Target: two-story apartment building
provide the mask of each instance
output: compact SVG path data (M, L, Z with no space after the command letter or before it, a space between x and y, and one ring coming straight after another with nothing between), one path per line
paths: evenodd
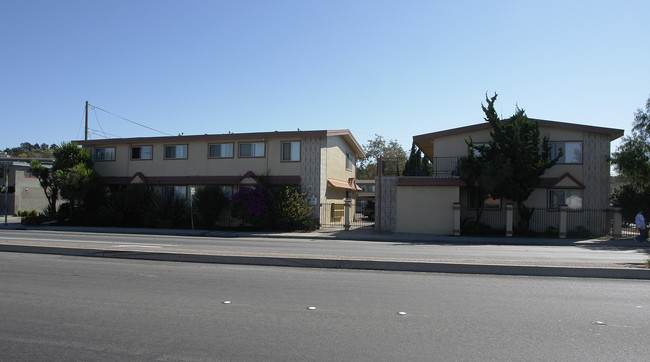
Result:
M189 198L190 187L219 186L226 195L230 196L241 186L249 186L259 181L257 177L263 177L271 183L300 186L312 205L324 205L328 203L342 204L345 198L354 199L358 188L355 182L356 159L365 155L361 147L349 130L318 130L314 131L296 131L216 134L86 140L74 141L91 151L95 164L95 169L104 184L113 185L146 184L158 188L162 192L173 192L180 197Z
M465 141L471 138L474 143L487 143L490 139L491 126L487 121L479 124L413 136L413 141L433 164L434 177L401 177L396 179L394 202L390 198L385 200L382 209L392 204L396 207L395 219L384 220L385 228L403 232L417 232L443 234L452 234L454 222L452 214L452 204L458 204L464 211L479 207L501 211L510 200L475 200L468 192L458 173L458 158L470 151ZM566 204L572 211L604 209L609 208L610 142L622 136L623 130L543 120L538 121L541 136L548 136L552 151L555 155L561 148L565 153L556 165L546 171L525 205L537 209L535 217L544 217L543 213L557 212L559 205ZM492 225L498 229L503 225Z

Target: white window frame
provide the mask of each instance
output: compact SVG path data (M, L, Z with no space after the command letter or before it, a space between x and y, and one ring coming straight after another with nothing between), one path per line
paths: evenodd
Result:
M116 150L115 147L101 147L99 148L95 148L94 153L94 160L97 161L115 161L116 157L115 152L116 154Z
M164 159L172 160L175 159L187 159L188 157L188 148L189 148L187 144L175 144L173 145L165 145L164 148ZM168 149L171 150L173 146L174 153L170 156L172 157L168 157Z
M566 204L569 210L582 210L583 206L584 198L584 194L582 189L548 189L548 201L550 210L558 210L560 204ZM554 195L561 196L554 202Z
M130 152L130 159L133 160L152 160L153 158L153 146L149 145L145 145L143 146L132 146ZM140 157L133 157L133 150L136 149L140 149ZM148 153L146 152L142 152L146 149L148 149Z
M208 145L208 158L234 158L234 143L215 143ZM218 148L218 156L216 151ZM228 146L230 147L223 147Z
M558 160L558 164L582 164L584 159L583 150L583 146L581 141L564 141L558 142L552 141L554 142L549 142L550 153L549 157L552 159L556 157L560 149L564 150L563 156ZM579 159L576 159L575 154L575 149L579 149ZM571 159L567 162L567 156L571 153Z
M300 162L301 158L301 141L285 141L281 143L281 162ZM289 149L288 155L285 151L285 145L288 145Z
M238 158L261 158L265 157L265 142L242 142L238 143ZM245 145L250 145L250 155L242 155L242 146L247 146Z

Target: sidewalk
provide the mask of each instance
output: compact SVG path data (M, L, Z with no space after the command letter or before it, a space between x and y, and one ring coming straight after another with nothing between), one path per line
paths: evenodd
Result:
M193 262L333 268L431 272L485 274L615 278L650 279L650 269L642 262L631 263L601 262L590 260L554 260L531 255L530 260L509 260L505 259L484 261L468 260L423 259L419 257L403 256L393 257L349 254L340 249L336 255L323 255L319 252L306 250L278 252L269 247L260 249L258 245L254 251L230 251L213 244L202 250L189 250L181 247L160 249L131 245L127 248L121 246L119 250L105 246L100 247L76 244L33 244L4 242L0 246L0 251L29 252L83 256ZM578 246L593 249L624 251L642 251L650 256L650 243L641 244L630 239L616 240L594 239L583 240L579 239L527 238L445 236L394 233L387 234L365 229L347 231L327 229L302 233L242 232L166 229L116 228L61 226L27 226L20 224L20 218L9 216L7 226L2 219L0 230L44 230L80 233L104 233L177 236L231 240L235 238L274 238L288 240L320 241L322 246L329 241L363 241L395 244L400 243L421 249L435 245L479 246L484 245L498 246L502 245L542 247L574 247ZM384 244L376 244L377 249Z

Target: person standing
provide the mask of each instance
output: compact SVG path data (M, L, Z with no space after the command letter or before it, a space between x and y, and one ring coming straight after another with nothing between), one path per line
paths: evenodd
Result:
M642 242L646 241L647 237L647 233L646 222L642 211L639 211L635 218L635 222L636 226L639 231L639 236L635 237L635 241Z

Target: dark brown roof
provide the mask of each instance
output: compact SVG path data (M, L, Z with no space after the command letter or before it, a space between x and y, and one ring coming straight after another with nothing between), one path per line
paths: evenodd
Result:
M398 178L397 182L397 186L457 186L462 187L466 186L463 180L457 177L442 177L420 176L403 176Z
M236 185L242 180L242 176L147 176L137 175L148 185L163 185L167 186L194 185ZM299 176L265 176L266 180L273 184L288 185L300 185L301 179ZM111 185L126 185L131 183L135 177L131 176L129 177L101 177L101 183Z
M566 173L559 177L540 178L538 185L539 188L547 188L545 189L555 188L556 185L566 178L568 178L574 182L576 186L572 187L567 187L568 188L581 189L585 189L584 185L574 177L568 173Z

